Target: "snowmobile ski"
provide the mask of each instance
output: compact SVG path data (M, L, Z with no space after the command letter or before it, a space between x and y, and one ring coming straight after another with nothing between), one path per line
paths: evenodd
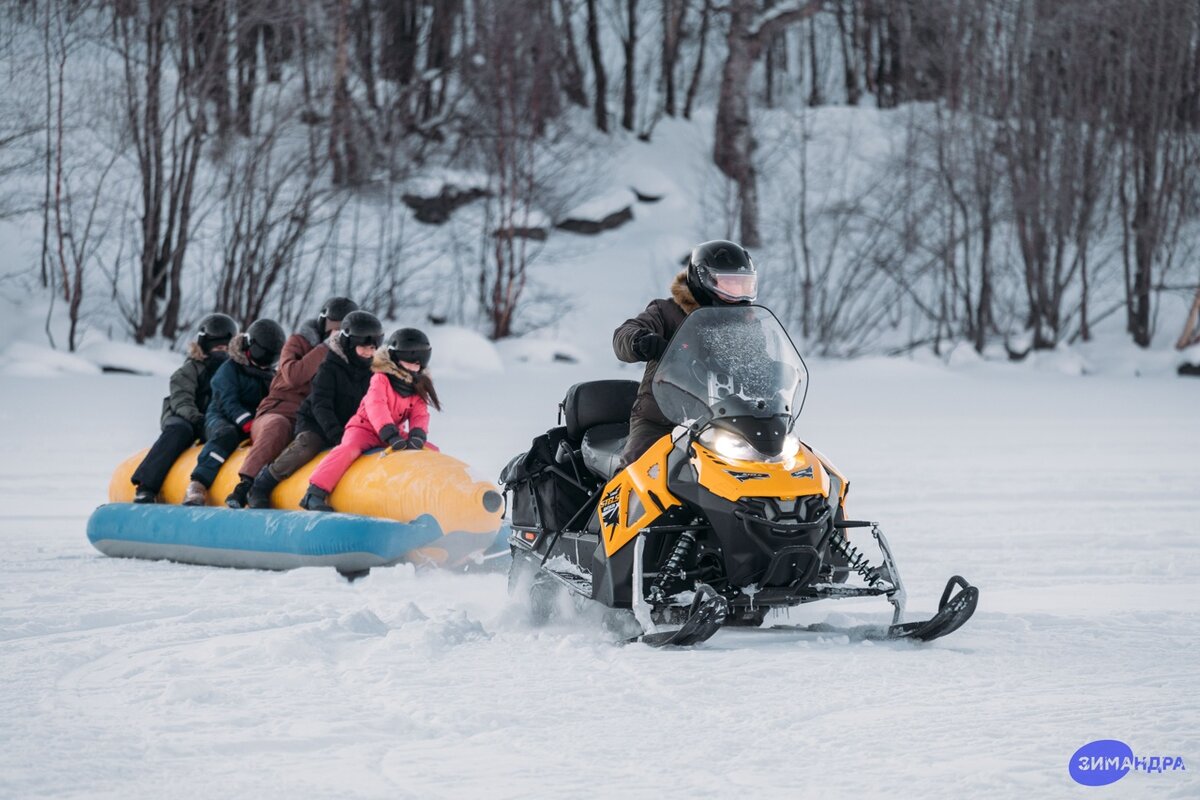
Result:
M927 641L939 638L953 632L963 625L973 614L976 608L978 599L978 589L970 584L961 576L955 575L950 578L941 597L937 613L929 620L894 624L889 627L887 638L892 639L906 638ZM956 587L960 590L951 597L951 594Z
M840 627L822 623L801 626L777 625L762 630L781 633L798 632L845 635L852 641L884 641L905 639L926 642L945 636L961 627L974 613L978 598L978 589L956 575L949 580L939 604L939 611L928 620L893 624L888 626L870 625L851 627ZM956 587L960 590L951 598L951 593Z
M702 585L697 588L695 596L692 601L686 621L678 629L667 631L656 631L645 633L636 640L653 647L685 647L699 644L707 640L718 631L724 622L728 608L727 600L706 585Z

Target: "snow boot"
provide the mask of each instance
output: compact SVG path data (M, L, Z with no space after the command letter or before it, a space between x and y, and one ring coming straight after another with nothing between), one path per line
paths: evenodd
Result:
M136 490L133 502L137 504L153 504L157 502L157 492L139 485Z
M225 504L228 508L239 509L247 506L247 496L253 482L252 478L242 476L238 484L226 499Z
M207 487L202 483L193 479L188 485L183 500L183 505L188 506L203 506L207 504Z
M257 509L271 508L271 494L280 482L270 471L269 466L264 466L255 477L247 495L247 507Z
M306 493L300 502L300 506L305 509L311 511L332 512L334 509L328 503L328 493L323 489L313 484L310 484Z

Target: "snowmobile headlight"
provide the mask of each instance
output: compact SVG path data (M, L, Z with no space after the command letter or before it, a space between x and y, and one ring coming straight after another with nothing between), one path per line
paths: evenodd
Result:
M787 462L796 456L800 448L800 442L796 437L789 435L785 437L782 450L778 456L768 456L755 449L744 437L730 431L716 428L708 428L698 436L698 442L726 459L764 463L776 463Z
M783 461L788 461L794 458L798 453L800 449L800 443L797 437L789 435L785 437L782 450L778 460Z
M724 458L735 460L751 461L758 460L762 456L744 438L730 431L713 428L708 428L699 435L698 442Z

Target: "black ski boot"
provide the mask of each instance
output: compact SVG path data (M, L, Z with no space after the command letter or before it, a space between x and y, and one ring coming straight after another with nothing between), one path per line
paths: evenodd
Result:
M334 509L328 503L328 493L316 485L310 484L306 493L300 502L300 506L305 509L311 511L332 512Z
M271 472L269 466L264 466L255 477L247 495L247 507L255 509L262 509L271 508L271 494L280 482Z
M225 504L228 508L237 509L246 507L247 503L247 497L254 479L243 476L235 488L226 499Z
M133 502L136 504L153 504L157 502L157 492L139 485L136 490Z

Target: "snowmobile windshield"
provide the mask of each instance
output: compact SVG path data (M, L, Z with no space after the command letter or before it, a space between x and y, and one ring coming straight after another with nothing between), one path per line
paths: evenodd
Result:
M665 416L675 424L704 423L743 418L762 420L785 417L788 429L801 410L807 385L807 370L802 359L782 325L771 311L761 306L704 306L692 312L673 336L653 378L653 394Z

